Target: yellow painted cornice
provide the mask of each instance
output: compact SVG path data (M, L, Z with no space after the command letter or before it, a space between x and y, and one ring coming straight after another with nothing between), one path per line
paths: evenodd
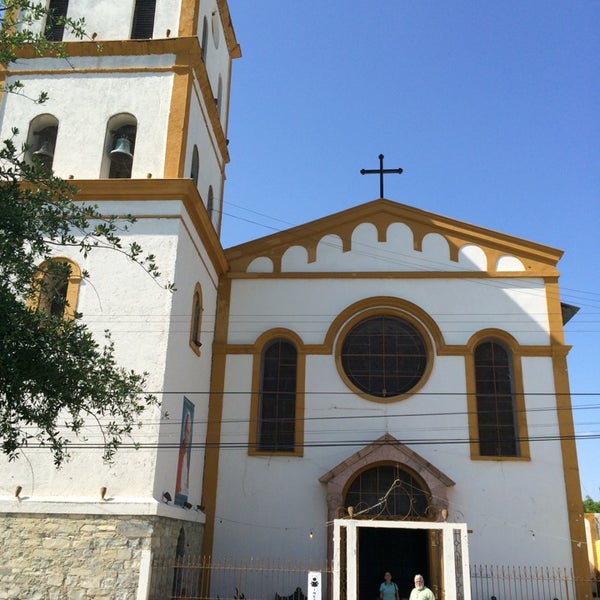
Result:
M169 54L180 54L186 50L190 52L199 47L199 43L196 36L157 39L74 41L60 42L67 56L72 57L105 56L135 56ZM19 53L19 58L26 59L41 58L57 58L51 51L38 55L32 47L24 47Z
M242 54L241 52L241 48L236 38L227 2L226 0L217 0L217 5L220 15L226 41L231 58L240 58Z
M557 277L556 264L562 255L562 251L546 246L432 213L385 199L378 199L302 225L227 249L226 254L230 262L232 272L244 272L251 261L256 257L267 256L273 259L276 272L280 271L281 257L289 247L298 245L306 247L310 263L315 260L317 243L326 235L336 235L341 238L344 252L350 250L352 232L360 223L372 223L377 229L379 242L386 242L387 227L393 223L403 223L409 226L413 233L415 251L420 251L423 238L430 233L440 234L447 240L450 250L450 259L457 261L459 249L466 244L473 244L482 248L488 259L488 264L494 264L499 257L509 255L521 259L526 271L514 273L501 273L505 276L530 276ZM469 276L469 271L462 276Z
M176 74L189 73L193 72L198 81L218 148L224 164L228 163L230 159L227 146L227 141L214 98L214 93L211 87L206 68L202 60L200 43L196 36L154 40L126 40L98 42L65 42L65 51L70 58L87 57L146 56L172 54L175 60L171 66L160 67L160 71L170 71ZM100 72L132 72L152 70L151 66L141 67L130 67L97 66L93 69L73 66L62 69L49 68L46 64L37 69L24 69L20 64L12 64L5 73L18 76L36 74L65 74ZM41 58L30 48L25 48L20 57L26 59ZM43 57L54 58L58 61L63 61L48 52ZM0 69L0 82L4 74Z
M198 28L198 24L200 3L196 0L183 0L181 4L179 30L178 35L184 37L196 35Z
M191 179L102 179L98 180L69 180L69 183L77 188L76 201L95 202L105 201L126 202L163 201L161 202L178 201L182 202L192 222L197 233L202 240L212 263L219 276L227 272L228 264L221 246L220 241L204 207L195 185ZM150 213L143 216L135 216L139 219L146 218L160 218L164 216Z

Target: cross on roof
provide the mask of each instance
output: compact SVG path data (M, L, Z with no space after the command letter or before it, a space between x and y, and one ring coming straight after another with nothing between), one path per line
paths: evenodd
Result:
M383 176L384 174L393 173L401 174L404 170L402 168L394 169L383 169L383 161L384 155L380 154L378 157L380 162L380 166L379 169L371 170L362 169L360 172L362 175L367 174L380 174L380 198L384 198Z

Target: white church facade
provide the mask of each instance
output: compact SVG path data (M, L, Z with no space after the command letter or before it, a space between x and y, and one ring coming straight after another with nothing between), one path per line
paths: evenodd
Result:
M399 578L422 572L441 597L455 597L444 581L450 548L439 536L453 523L462 534L464 555L477 564L561 567L583 577L588 567L563 328L566 315L558 287L559 250L380 198L324 218L225 250L219 240L228 149L228 109L233 60L241 55L226 0L111 0L111 18L106 20L107 2L50 0L49 5L73 18L84 17L92 40L72 40L68 31L46 31L65 43L70 60L26 55L0 74L5 84L20 79L31 97L44 90L50 98L42 107L19 95L3 94L0 110L2 140L17 126L17 141L45 153L55 173L78 187L77 200L97 204L105 214L134 215L138 221L122 236L156 255L163 277L175 284L176 292L165 290L126 257L99 250L86 256L62 247L56 257L73 265L66 297L96 335L110 329L122 365L149 374L148 386L161 403L148 409L131 445L120 448L112 465L102 462L101 433L91 421L69 462L57 471L47 450L31 446L13 463L2 458L0 485L0 587L12 598L156 598L154 558L200 556L321 561L336 558L342 543L333 535L341 520L370 525L353 529L350 555L358 557L352 581L357 595L366 595L389 569ZM580 584L577 598L592 595Z

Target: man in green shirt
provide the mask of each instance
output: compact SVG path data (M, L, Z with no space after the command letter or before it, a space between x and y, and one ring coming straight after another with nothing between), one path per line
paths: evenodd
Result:
M410 595L410 600L435 600L435 597L432 591L424 585L424 579L422 575L418 574L414 578L414 582L415 586Z

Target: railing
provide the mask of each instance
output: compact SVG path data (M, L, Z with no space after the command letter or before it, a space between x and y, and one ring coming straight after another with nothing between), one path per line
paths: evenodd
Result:
M332 573L332 563L321 564L250 559L244 560L216 560L209 557L197 558L185 557L175 560L157 559L153 560L150 600L306 600L308 571L322 572L323 600L329 597L326 588L328 576ZM593 578L578 580L570 569L561 568L522 566L470 565L471 600L577 600L576 587L583 586L590 590L589 597L597 597L600 592L600 581Z
M471 565L470 569L471 589L472 600L577 600L576 588L579 583L589 586L590 596L596 597L599 582L593 579L578 580L571 569L547 567L479 565Z
M194 558L183 557L176 560L153 560L150 600L304 600L307 587L307 576L309 571L318 571L322 573L323 585L328 574L332 572L331 563L301 563L297 561L274 561L249 559L245 560L211 559L210 557Z

